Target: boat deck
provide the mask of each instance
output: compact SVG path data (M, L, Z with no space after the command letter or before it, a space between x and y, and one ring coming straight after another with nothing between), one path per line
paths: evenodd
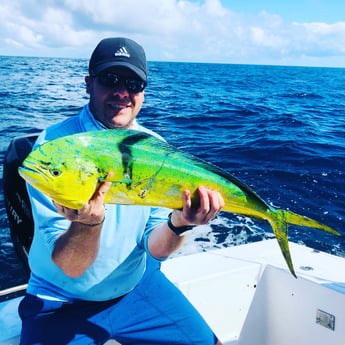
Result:
M201 253L178 257L165 261L162 266L162 271L174 282L196 307L208 322L225 345L304 345L308 344L319 345L343 345L345 332L345 259L317 251L294 243L290 243L291 253L298 279L294 278L287 269L276 240L269 240L260 242L223 249L216 249ZM17 310L21 297L0 303L0 345L19 345L20 321ZM116 345L116 341L108 341L105 345Z
M343 345L345 331L345 259L314 250L294 243L290 243L291 253L298 279L294 278L288 270L276 240L269 240L240 246L210 251L185 257L179 257L165 262L162 269L167 275L183 292L198 309L215 331L219 338L227 345L304 345L308 344L319 345ZM336 325L334 330L324 327L317 322L320 315L326 319L328 314L334 316ZM319 314L319 309L327 314Z

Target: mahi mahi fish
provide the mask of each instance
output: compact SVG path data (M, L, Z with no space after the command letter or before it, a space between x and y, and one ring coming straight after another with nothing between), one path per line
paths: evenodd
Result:
M19 169L19 174L30 184L61 205L74 209L80 209L92 196L99 184L104 181L111 181L112 185L106 196L105 203L159 206L178 210L182 208L182 192L189 189L193 194L193 202L197 205L197 189L200 185L220 192L225 202L224 211L268 221L272 228L291 273L296 277L288 245L287 230L288 224L292 224L314 228L339 235L335 230L312 219L284 210L274 208L261 199L253 190L227 172L215 166L182 151L153 136L143 132L122 129L120 130L107 130L81 133L51 140L34 149L24 161ZM106 177L110 173L111 179Z

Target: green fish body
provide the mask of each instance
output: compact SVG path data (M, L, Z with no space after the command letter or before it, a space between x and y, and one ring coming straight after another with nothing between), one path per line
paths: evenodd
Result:
M77 134L56 139L45 143L31 152L19 169L19 174L30 184L60 204L73 209L80 209L92 196L99 184L104 181L110 181L107 177L109 171L113 173L111 180L112 184L104 202L109 203L157 206L178 209L182 208L182 192L189 189L193 194L192 200L196 205L198 201L197 187L201 186L221 192L225 202L224 211L269 221L290 270L295 275L288 245L287 232L287 224L293 224L315 228L339 235L338 233L329 227L311 219L288 211L276 209L266 204L254 191L225 171L215 166L183 152L164 142L146 133L130 130L105 130Z

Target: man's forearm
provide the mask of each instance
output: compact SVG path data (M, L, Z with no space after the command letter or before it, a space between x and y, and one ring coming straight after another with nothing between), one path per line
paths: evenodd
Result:
M177 236L169 227L167 223L163 223L159 225L152 231L148 240L148 247L151 255L157 258L165 258L169 256L179 248L183 244L185 236Z
M75 222L72 222L69 229L57 239L52 255L53 262L64 271L65 274L73 278L80 277L94 262L98 254L102 224L92 227Z

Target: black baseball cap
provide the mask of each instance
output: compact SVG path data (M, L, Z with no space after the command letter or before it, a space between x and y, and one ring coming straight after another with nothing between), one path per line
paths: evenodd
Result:
M89 71L90 75L96 75L105 70L111 67L122 66L131 70L139 76L143 81L147 82L147 64L144 49L139 44L132 40L127 38L105 38L99 42L92 54L89 63Z

